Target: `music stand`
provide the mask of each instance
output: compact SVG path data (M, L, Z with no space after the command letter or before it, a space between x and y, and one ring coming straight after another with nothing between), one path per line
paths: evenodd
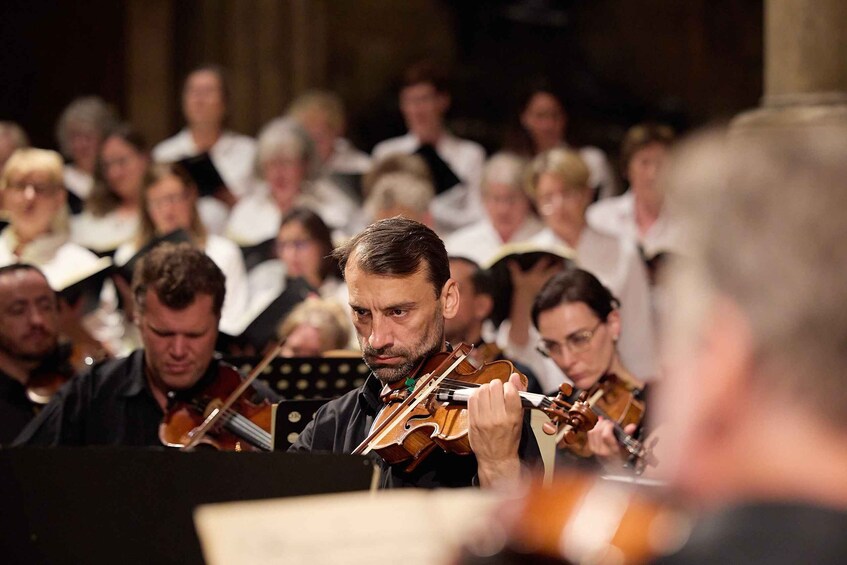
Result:
M133 448L0 448L0 497L4 524L0 530L0 552L4 563L118 563L122 565L158 563L190 564L203 562L192 518L193 509L201 504L362 490L370 488L374 471L373 462L366 458L348 455L269 453L244 453L205 451L186 453L173 450Z
M362 385L370 370L360 357L352 358L314 357L283 358L275 358L258 378L265 381L270 387L284 398L292 400L319 399L331 399L342 395ZM258 357L224 357L223 361L231 364L246 374L258 361Z
M273 417L274 426L272 436L273 451L285 451L296 441L300 434L314 417L318 409L331 399L309 399L307 400L283 400L274 406Z

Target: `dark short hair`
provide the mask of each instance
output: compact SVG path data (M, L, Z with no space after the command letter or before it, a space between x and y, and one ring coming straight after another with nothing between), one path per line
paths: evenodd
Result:
M431 84L438 92L446 94L449 93L449 87L447 75L442 66L438 65L433 60L423 60L417 62L406 69L402 75L401 89L421 84Z
M620 307L618 299L593 275L587 271L575 268L568 268L554 275L544 286L534 301L531 314L533 325L538 329L538 319L541 313L555 308L561 304L580 302L585 303L597 316L602 321L606 321L610 312Z
M675 136L674 129L665 124L650 122L645 122L633 126L628 129L622 142L620 159L623 174L626 178L629 163L636 152L653 143L659 143L668 147L674 142Z
M426 267L428 280L432 283L436 298L439 297L444 286L450 277L450 270L448 256L442 240L428 227L416 221L398 216L373 223L342 246L335 249L332 255L338 260L340 269L344 272L351 255L356 252L356 265L366 273L384 276L411 276Z
M340 275L337 261L332 254L334 247L332 240L331 230L317 213L305 207L295 207L284 216L280 223L280 229L291 223L299 223L308 234L319 246L322 259L320 266L319 275L322 281L332 275Z
M229 73L226 68L221 65L214 63L204 63L193 68L187 73L183 82L183 93L190 77L196 73L201 72L210 72L218 77L221 89L222 97L225 105L229 105L231 98L231 91Z
M490 273L486 270L481 268L477 262L467 257L458 255L450 255L448 261L456 261L470 266L473 270L470 278L470 282L473 288L475 294L489 295L493 297L494 291L494 285Z
M173 244L165 243L156 247L140 259L135 267L132 284L132 291L138 311L144 312L146 291L153 290L160 302L170 309L183 310L192 304L198 294L207 294L213 298L213 312L220 317L225 295L225 276L215 263L202 251L188 243Z

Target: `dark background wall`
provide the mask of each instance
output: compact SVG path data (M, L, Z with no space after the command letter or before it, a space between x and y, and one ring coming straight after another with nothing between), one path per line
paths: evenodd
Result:
M546 76L565 95L570 116L569 137L576 143L594 143L614 153L626 127L643 119L663 119L682 129L730 117L757 104L762 92L762 0L638 0L465 0L456 3L445 0L136 0L116 1L4 0L0 6L0 119L15 119L27 129L36 145L53 147L55 121L64 106L77 95L100 94L156 141L180 128L179 88L186 71L201 62L218 62L230 68L234 81L231 126L253 135L266 120L281 113L295 95L312 86L336 89L347 100L351 137L364 148L404 130L396 103L396 80L403 67L421 57L431 57L451 69L454 90L450 124L458 134L477 139L491 150L496 149L514 118L520 92L536 77Z

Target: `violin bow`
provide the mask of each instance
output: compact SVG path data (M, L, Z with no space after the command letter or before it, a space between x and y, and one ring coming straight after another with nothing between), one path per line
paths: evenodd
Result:
M250 386L255 380L264 370L280 353L286 339L281 339L260 361L251 371L243 381L240 386L235 389L221 406L211 411L202 424L189 432L189 442L179 449L182 451L189 451L196 447L205 436L229 410L237 400Z

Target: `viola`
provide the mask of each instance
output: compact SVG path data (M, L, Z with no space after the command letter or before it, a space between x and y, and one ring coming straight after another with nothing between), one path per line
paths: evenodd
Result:
M511 362L503 360L496 361L477 367L467 359L473 347L461 343L453 352L438 353L423 361L408 379L385 386L381 395L386 404L376 417L370 434L352 453L357 454L378 453L389 465L411 460L407 470L411 470L437 447L451 453L467 455L472 452L468 435L469 425L466 404L476 387L496 379L506 383L512 373L518 373L525 385L526 377L515 369ZM520 397L524 409L537 409L547 414L555 425L563 423L581 431L587 426L593 426L597 419L581 399L572 404L564 402L564 392L556 398L521 392Z
M586 404L595 415L613 422L613 432L619 444L627 455L627 465L633 469L636 474L641 474L647 465L656 465L652 450L657 440L653 440L649 446L624 431L629 424L640 425L645 413L645 403L640 397L642 389L629 382L613 374L606 374L594 385L582 394ZM557 437L557 443L581 457L589 457L593 454L587 444L587 433L592 427L577 429L564 427Z

